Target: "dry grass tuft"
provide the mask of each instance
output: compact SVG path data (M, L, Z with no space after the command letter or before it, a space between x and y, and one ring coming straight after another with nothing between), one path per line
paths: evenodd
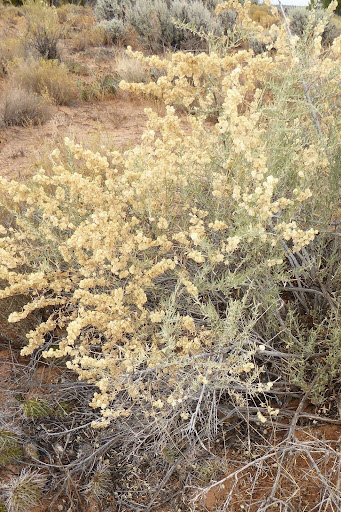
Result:
M11 69L10 76L11 80L15 83L20 84L20 87L27 91L41 95L50 102L59 105L68 105L77 99L77 91L74 80L70 75L67 68L64 64L60 64L55 60L38 60L30 59L25 61L18 61L16 66Z
M150 79L150 75L148 72L146 66L142 62L135 59L128 55L123 51L122 51L117 54L115 61L115 65L116 71L120 78L121 79L129 83L147 83Z
M91 27L84 30L82 30L73 34L71 40L72 48L77 51L82 51L89 47L102 46L108 45L109 41L107 33L100 27Z
M35 93L26 91L20 88L9 88L5 92L0 102L0 125L5 126L16 126L39 125L48 119L49 115L49 108L45 101Z

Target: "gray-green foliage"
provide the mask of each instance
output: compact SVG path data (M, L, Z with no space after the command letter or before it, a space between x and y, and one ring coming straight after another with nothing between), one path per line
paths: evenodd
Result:
M111 20L114 18L125 19L127 10L135 4L135 0L97 0L94 8L94 12L95 16L98 21L107 20Z
M292 32L297 35L302 36L307 26L308 22L309 11L304 8L298 8L290 11L290 27Z
M154 0L154 8L157 15L159 26L161 39L160 41L163 46L171 46L173 43L175 27L172 21L172 15L169 8L167 4L164 0Z
M322 20L325 16L325 12L322 10L317 10L312 12L304 8L297 8L289 11L290 21L290 28L294 34L307 39L312 33L318 22ZM332 44L333 40L341 34L341 30L339 28L333 21L329 20L325 27L323 32L321 35L322 39L322 43L324 46L328 46Z
M98 26L106 32L108 38L114 43L117 43L123 40L125 36L127 28L123 20L118 18L114 18L109 20L105 19L99 22Z
M219 20L220 22L225 35L235 27L238 16L238 13L233 9L227 9L222 12L219 16Z
M127 20L139 36L143 46L147 47L153 50L157 50L157 46L161 39L161 34L160 25L157 12L155 10L155 6L153 0L137 0L134 6L129 9ZM171 23L170 18L169 21Z
M195 46L202 41L198 33L220 35L223 31L220 23L217 19L202 2L196 1L190 2L186 2L186 0L175 0L171 5L171 12L172 18L187 25L194 31L178 28L175 31L173 46L180 47Z
M341 269L339 264L340 256L340 242L334 233L321 233L307 250L306 256L313 263L311 272L303 271L301 276L302 284L311 290L318 290L319 285L325 293L307 293L304 297L309 309L308 315L304 313L292 303L288 302L285 323L287 328L282 334L291 353L298 354L288 363L289 377L291 382L298 386L305 392L309 390L309 396L313 403L323 403L327 395L338 390L341 383L340 367L341 363L341 333L340 310ZM314 384L310 390L312 380Z
M126 1L118 0L98 0L95 9L95 15L101 26L112 36L113 40L117 39L117 33L120 37L130 25L136 32L143 46L154 51L167 47L190 49L199 45L202 41L201 33L221 35L226 27L235 22L235 15L219 19L215 15L213 1L206 6L205 2L197 0L190 1L182 0L130 0ZM180 22L181 26L177 26L175 22Z

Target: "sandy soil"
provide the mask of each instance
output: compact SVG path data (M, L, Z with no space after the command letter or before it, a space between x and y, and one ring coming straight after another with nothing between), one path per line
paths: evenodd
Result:
M11 179L23 179L33 173L36 168L40 166L51 150L67 136L82 142L90 147L94 145L104 145L113 148L123 148L135 144L139 141L147 118L143 111L149 104L137 101L133 102L127 97L120 93L116 99L95 103L79 103L73 106L65 106L55 107L55 111L51 119L41 126L31 127L11 127L0 131L0 174Z

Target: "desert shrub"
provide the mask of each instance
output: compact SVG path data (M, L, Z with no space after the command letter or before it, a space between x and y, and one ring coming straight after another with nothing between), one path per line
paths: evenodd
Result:
M27 91L22 88L15 88L9 87L6 91L2 93L0 100L0 123L3 126L23 126L40 124L47 120L49 116L49 108L45 101L34 92Z
M200 34L220 34L221 30L221 26L213 14L199 1L187 2L184 0L176 0L171 3L170 10L172 18L178 22L180 22L189 27L187 28L179 26L175 26L174 37L172 44L173 47L186 49L194 49L197 47L205 47L205 41L203 37L200 37Z
M94 12L95 16L98 21L106 20L110 20L115 18L125 20L127 12L132 5L134 5L135 1L127 0L97 0L96 4L94 8Z
M95 8L95 13L100 25L113 34L113 41L117 39L116 32L120 35L132 27L138 36L140 45L149 50L157 52L166 47L185 48L196 48L202 46L204 39L199 35L210 33L218 35L222 32L222 25L204 4L199 1L176 0L168 3L163 0L138 0L129 3L98 1ZM180 26L175 26L174 21L180 22ZM228 24L227 16L224 23Z
M73 33L71 37L71 44L73 49L77 51L82 51L88 48L96 46L103 46L109 44L111 44L114 40L110 32L110 26L108 30L105 21L94 27L77 32Z
M26 43L29 48L36 51L39 56L48 59L58 59L59 57L58 43L62 35L62 28L59 22L57 12L55 8L51 7L43 0L25 0L24 5L24 11L27 21Z
M221 14L219 18L223 30L225 34L225 35L231 32L235 26L237 21L238 15L238 13L233 9L225 9Z
M10 25L17 25L17 24L20 19L21 13L20 9L16 6L14 2L9 3L3 2L0 5L0 17L2 21L3 22Z
M203 30L206 33L212 32L216 32L218 28L217 26L217 22L214 18L210 12L201 2L197 1L193 1L188 4L188 20L184 20L193 24L197 31Z
M275 15L274 16L276 9L269 7L271 6L252 4L249 9L250 16L252 20L262 25L263 27L267 28L276 23L277 19Z
M74 80L68 71L66 66L55 60L38 60L30 59L25 61L21 60L16 63L12 68L9 75L11 80L22 88L33 93L39 94L43 96L48 100L60 105L67 105L73 102L77 97L77 93Z
M278 288L289 279L284 261L307 245L315 237L315 228L302 229L298 224L303 204L312 194L306 183L308 176L296 173L295 182L284 184L267 169L266 156L270 150L263 141L268 119L262 126L260 116L253 113L259 100L258 92L246 112L237 113L243 97L230 82L230 64L241 58L238 54L225 57L177 53L169 63L169 74L180 76L177 65L204 77L210 62L214 74L226 73L225 98L217 130L207 131L202 119L189 119L192 130L188 135L180 126L180 121L170 106L164 119L151 112L142 145L124 155L91 153L70 141L65 141L77 162L77 173L68 164L60 162L49 175L42 172L35 177L33 189L21 185L17 195L17 184L3 181L12 200L34 204L34 210L23 208L18 235L5 234L2 240L6 258L2 267L2 278L10 280L8 288L0 293L3 298L20 289L21 294L34 287L38 296L21 311L10 315L10 322L20 320L33 310L49 306L59 311L28 336L29 343L22 353L29 354L45 343L45 335L58 327L66 332L57 349L46 349L45 356L70 355L69 367L99 387L91 406L101 408L104 424L120 414L131 415L137 406L165 422L175 411L185 419L201 392L203 384L208 397L213 391L232 394L239 388L238 400L243 403L243 393L258 389L260 373L253 360L257 347L251 333L259 315L274 308L278 300ZM268 63L267 73L283 69L262 54L256 58L244 51L238 79L240 89L247 75L251 89L257 87L251 70L259 80L267 76L264 64ZM20 265L24 260L33 270L26 274L17 269L19 256L16 235L20 241ZM42 251L36 252L37 242L49 255L41 267ZM167 90L184 91L183 82ZM201 92L206 100L209 93L204 87ZM250 304L260 304L253 311ZM255 168L251 175L245 170ZM149 84L141 86L148 91Z
M332 45L333 41L341 35L341 26L331 20L325 27L323 32L322 35L322 41L324 46L328 47Z
M119 44L123 43L126 37L127 33L127 27L123 20L114 18L110 20L104 20L100 21L98 25L97 24L98 29L104 32L107 42Z
M67 36L71 37L76 30L77 32L91 29L95 25L96 21L94 17L93 10L91 7L84 7L80 5L65 3L65 4L56 9L59 23L63 25L63 30L62 35L63 37Z
M209 9L210 11L214 11L214 10L218 4L218 3L222 3L218 1L220 0L202 0L203 5Z
M290 27L293 33L301 37L303 35L308 24L309 12L307 9L303 8L298 8L290 11Z
M25 56L25 49L20 39L12 37L8 37L0 41L0 75L7 75L7 70L8 64L12 61L17 58L21 58Z
M136 0L135 5L128 11L127 21L133 28L139 36L139 44L152 51L160 51L161 35L161 28L159 23L158 14L155 9L155 2L152 0Z
M157 22L159 27L160 37L160 47L164 49L174 44L173 42L175 29L174 24L172 20L172 15L171 10L168 3L163 0L154 0L154 11L157 17Z
M2 210L10 209L16 221L10 227L3 224L0 241L1 258L0 277L8 284L0 293L1 300L21 294L30 296L25 306L9 314L9 324L19 322L35 311L48 311L39 327L29 332L21 355L67 358L67 365L89 389L92 427L105 427L100 449L84 459L94 478L85 488L99 497L108 492L111 477L104 466L95 468L95 456L105 454L127 465L121 483L133 466L137 483L129 492L143 497L154 480L164 485L180 464L195 473L194 461L202 450L214 457L212 445L234 414L240 424L247 415L244 437L251 428L264 437L263 424L283 426L283 409L296 363L305 366L295 384L309 391L313 350L337 349L338 331L332 331L338 299L333 288L324 286L335 272L335 264L316 265L320 256L314 245L326 241L337 202L333 174L336 167L339 119L334 105L339 101L340 40L335 41L328 52L323 52L318 36L301 52L292 53L283 24L263 34L270 51L258 55L246 50L194 54L179 51L166 58L134 54L146 66L161 70L164 74L155 83L121 84L122 89L144 94L153 94L167 104L163 118L150 110L141 143L123 152L106 149L90 150L70 139L50 154L51 168L41 168L28 185L0 178ZM325 315L325 324L308 335L299 325L313 309L317 322ZM318 393L324 393L326 382L339 384L335 366L325 360L329 378L319 383ZM197 115L180 120L172 106L179 104ZM247 14L234 4L246 27L253 26ZM311 83L309 102L302 86L302 75ZM312 114L312 105L319 112L322 137ZM292 353L287 339L291 339L302 352ZM218 117L214 125L207 120L213 108ZM264 503L264 507L276 502L276 491ZM69 385L71 394L78 389Z
M262 41L261 41L255 37L250 37L249 40L249 48L253 50L254 54L257 55L261 53L266 52L267 48L267 44Z

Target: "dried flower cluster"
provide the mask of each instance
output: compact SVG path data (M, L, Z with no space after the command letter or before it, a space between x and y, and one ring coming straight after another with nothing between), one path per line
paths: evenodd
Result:
M0 278L9 284L0 293L0 299L24 293L32 299L23 309L10 315L9 322L17 322L36 310L44 310L45 320L28 335L28 345L21 350L24 356L45 345L45 357L69 357L67 366L77 372L80 378L98 386L91 405L101 410L103 426L119 416L128 416L138 403L148 418L170 413L175 407L184 423L188 417L189 404L205 389L229 393L238 404L243 402L243 390L248 394L270 390L271 383L260 381L261 371L252 359L258 346L252 332L258 305L251 313L247 290L255 285L265 289L281 281L288 247L294 252L310 243L317 232L314 227L300 225L298 214L311 195L308 176L329 168L319 144L305 148L299 143L290 157L295 174L292 187L283 192L280 168L275 175L273 158L269 146L273 97L266 93L266 82L278 80L280 72L297 65L294 54L289 51L284 29L276 26L269 30L269 49L277 51L254 56L252 51L243 50L223 56L214 53L196 55L177 52L170 60L136 55L152 66L163 68L167 73L152 84L121 84L126 89L154 94L166 101L167 111L163 118L148 109L148 122L140 144L127 152L91 151L66 138L69 164L57 148L50 157L55 163L51 173L41 168L29 186L0 178L3 199L12 213L13 221L1 227L0 249L1 255ZM311 71L325 86L325 102L336 70L341 44L338 38L326 56L315 50ZM218 121L214 126L207 122L205 115L189 116L185 128L172 105L181 102L187 107L196 104L201 112L210 112L218 92L222 99ZM61 334L57 349L47 337L57 331Z

